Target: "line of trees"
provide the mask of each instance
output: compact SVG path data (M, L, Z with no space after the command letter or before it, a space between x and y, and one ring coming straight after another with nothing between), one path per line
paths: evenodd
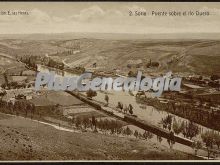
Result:
M73 124L79 129L83 129L85 130L89 128L93 130L94 132L98 132L98 130L106 134L109 132L111 134L119 135L120 134L126 136L132 136L132 135L137 138L149 140L148 139L154 138L152 137L155 135L150 132L146 131L142 134L136 130L134 131L129 128L129 126L124 127L124 125L121 121L117 120L105 119L96 120L94 116L91 117L93 118L83 117L73 117L72 121L71 119L71 124ZM160 143L162 140L162 138L158 136L157 138Z
M191 139L194 137L196 137L199 133L199 129L198 125L197 125L191 121L187 122L181 121L183 122L179 122L169 114L164 118L162 118L161 122L163 126L164 129L168 129L169 131L173 130L174 133L178 135L181 133L182 133L184 137Z
M102 120L103 119L97 120L93 115L91 119L87 117L73 117L72 122L73 125L74 123L76 127L79 128L85 129L90 128L94 130L95 131L97 131L97 129L106 133L108 131L110 131L111 134L118 134L122 133L123 129L123 123L117 120L110 120L106 119Z
M64 69L64 64L61 62L56 61L48 57L49 59L49 61L46 65L50 67L55 68L62 70Z
M52 59L49 57L43 57L43 58L41 57L29 55L25 56L22 56L20 59L20 61L24 63L29 67L37 71L37 61L42 61L38 63L40 63L49 67L56 68L62 70L64 69L64 65L63 62L56 61Z
M215 145L219 150L220 146L220 134L213 131L206 131L206 132L201 134L201 137L202 141L193 139L195 137L200 133L198 125L197 125L191 121L187 122L181 121L183 122L179 122L174 118L173 120L171 115L169 115L162 119L163 128L168 129L172 132L171 129L172 129L174 133L178 135L181 133L182 133L184 137L188 138L194 141L191 147L194 149L195 153L196 156L198 151L198 150L202 148L202 147L204 143L207 149L208 157L209 159L211 154L212 152L213 154L212 148L213 150ZM169 144L173 146L172 141L168 141ZM175 142L174 140L173 142Z
M200 101L199 106L198 106L195 104L199 102L198 101L192 100L189 102L183 102L176 100L176 97L172 98L174 96L179 97L181 96L177 95L179 96L174 95L171 97L171 95L168 96L167 99L172 99L166 103L162 103L158 100L154 98L150 98L136 97L137 102L142 103L146 105L152 106L156 108L179 116L185 118L194 122L205 126L214 129L219 130L220 126L219 121L220 116L216 111L212 110L211 111L211 106L215 106L215 104L213 102L209 101L208 104L204 105L201 104L204 102ZM174 98L174 101L171 100L173 100Z
M28 115L29 114L31 118L33 118L36 110L35 107L35 105L26 100L15 100L14 102L10 101L8 102L4 100L0 100L0 108L3 112L13 114L17 114L15 115L23 114L26 118Z
M37 71L37 66L36 61L38 57L36 56L27 55L25 56L20 57L20 59L19 60L24 63L29 67L36 71Z
M30 87L32 85L30 84L26 85L26 83L22 82L23 83L19 83L15 81L13 81L8 83L4 83L0 86L5 89L7 88L8 89L19 89L27 87L26 86Z

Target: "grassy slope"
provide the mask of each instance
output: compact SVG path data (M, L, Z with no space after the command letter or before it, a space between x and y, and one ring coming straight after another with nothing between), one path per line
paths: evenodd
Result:
M129 160L170 159L195 159L195 157L173 150L171 150L163 146L158 145L148 141L139 140L127 138L120 138L113 136L109 136L93 133L75 133L60 131L48 126L26 119L15 117L9 117L3 114L0 114L0 160L88 160L119 159Z

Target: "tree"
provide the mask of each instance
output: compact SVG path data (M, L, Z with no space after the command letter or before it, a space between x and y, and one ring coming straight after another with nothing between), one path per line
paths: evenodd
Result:
M198 126L191 121L187 124L189 125L186 125L183 131L183 134L185 134L187 138L193 139L192 138L198 135L199 131L199 130Z
M173 125L172 126L174 133L178 135L178 134L182 132L184 128L184 122L180 123L181 122L178 122L174 119Z
M203 141L206 145L206 147L208 147L213 148L214 140L215 140L215 136L213 132L211 131L206 131L205 133L201 135L201 137Z
M169 144L171 148L172 148L175 143L175 139L174 132L172 131L170 131L170 135L169 139L170 143Z
M82 121L80 117L76 117L75 124L77 128L80 128L81 126Z
M11 114L13 114L13 107L14 109L12 101L9 101L8 104L8 109L9 109Z
M130 103L128 107L130 109L128 110L133 110L133 107Z
M211 75L210 79L213 81L220 79L220 76L213 74L215 75Z
M27 117L27 114L29 110L30 112L31 108L30 104L28 104L23 107L25 111L25 117Z
M16 111L16 115L19 115L19 110L20 112L22 108L23 108L20 101L15 101L14 106L14 110Z
M35 105L33 104L31 104L31 118L34 117L35 112L36 108L35 110Z
M89 118L85 117L85 119L84 117L82 122L83 124L85 129L88 128L89 124L90 123Z
M147 140L153 138L153 134L151 132L147 131L146 130L143 134L143 138L145 138Z
M151 65L153 67L158 67L159 66L159 62L152 62Z
M161 143L163 139L162 138L162 137L157 135L157 141L159 141Z
M109 97L106 93L105 98L106 103L108 106L109 101Z
M103 120L99 120L98 122L97 120L97 127L102 131L104 128L104 124Z
M164 119L163 117L162 120L163 128L166 129L168 127L170 131L172 123L172 116L171 115L167 115Z
M8 86L8 77L5 71L3 74L5 81L6 86Z
M0 95L1 99L7 94L6 90L0 90Z
M208 159L210 157L210 153L211 153L210 149L214 148L213 147L215 136L213 131L206 131L205 133L201 135L201 137L207 148L208 155Z
M137 130L135 130L134 135L136 138L137 138L139 134Z
M199 77L199 80L202 80L203 78L203 76L201 74Z
M138 136L141 140L143 137L144 136L140 133L138 133Z
M220 146L220 135L216 133L214 135L214 139L216 146L217 144L218 150Z
M128 135L132 135L133 131L127 126L125 130L124 128L124 134L130 136Z
M87 97L91 99L93 99L91 98L97 96L97 92L90 89L86 92Z
M122 112L123 106L124 105L120 102L118 102L117 108L119 108Z
M117 134L121 134L122 132L122 128L123 124L119 121L119 123L116 119L116 132Z
M129 112L132 116L133 112L133 106L130 104L129 103L128 110L129 108Z
M5 89L7 87L6 83L3 83L1 86L1 88Z
M128 77L134 77L138 74L133 72L134 71L129 71L128 73ZM129 67L130 67L130 66L129 65Z
M125 115L128 111L128 109L127 105L125 105L123 110L124 110Z
M95 128L96 130L96 120L94 116L92 116L92 124Z
M168 139L167 137L167 141L171 149L175 143L175 137L173 132L171 130L169 137Z
M107 131L109 128L109 121L110 120L106 119L104 120L103 121L103 129Z
M195 155L197 155L198 150L202 148L202 143L199 141L195 141L192 143L192 147L195 151Z

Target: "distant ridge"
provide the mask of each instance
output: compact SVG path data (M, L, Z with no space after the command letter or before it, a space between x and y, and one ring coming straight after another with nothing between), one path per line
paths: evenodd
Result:
M220 38L220 33L171 33L151 34L139 34L119 33L49 33L34 33L32 34L0 34L0 39L21 39L38 40L42 40L61 39L59 40L66 39L71 39L86 38L101 39L120 40L135 40L142 39L140 40L157 39L165 40L168 39L185 39L189 40L194 39L204 39L219 40Z

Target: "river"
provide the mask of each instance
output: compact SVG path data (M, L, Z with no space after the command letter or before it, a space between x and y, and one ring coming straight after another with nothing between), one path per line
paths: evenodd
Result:
M160 123L162 118L165 118L169 113L165 111L159 110L151 106L143 105L139 103L136 102L136 100L135 96L131 96L128 92L119 91L121 92L111 90L113 91L98 92L100 91L97 92L97 96L92 99L102 102L105 102L104 97L105 99L105 94L107 93L109 97L109 106L114 107L116 107L119 101L123 103L123 105L127 105L130 104L133 106L133 110L134 114L138 116L138 118L143 119L141 120L146 120L149 122L150 122L155 125L162 127L162 125L158 123ZM78 76L78 75L65 71L60 70L58 69L50 68L46 66L38 65L38 71L43 72L49 73L50 71L54 71L57 76L65 76L69 77L74 76ZM176 120L180 122L184 121L185 122L189 122L189 120L178 116L173 114L171 114ZM205 131L210 130L212 129L210 129L201 125L197 124L199 127L202 133Z
M97 92L97 96L92 99L102 102L105 102L104 97L105 99L105 94L107 93L109 97L109 106L112 107L116 107L119 101L123 103L123 105L133 104L132 105L134 114L138 116L141 119L150 122L155 125L162 127L162 125L158 123L162 122L161 121L163 117L164 118L169 114L168 112L159 110L151 106L144 106L141 104L136 102L136 100L135 96L131 96L128 92L106 91L108 92ZM76 76L78 75L56 69L47 67L47 66L38 65L38 71L48 73L49 71L53 71L59 76ZM176 149L189 153L193 153L193 151L190 147L179 144L176 144L173 146L175 150ZM179 122L189 122L187 119L179 117L179 116L172 114L171 115ZM200 132L201 133L202 133L210 129L201 125L197 124L199 126ZM162 140L162 145L168 146L166 140ZM200 151L199 154L205 156L207 155L204 151ZM201 140L201 136L199 135L195 138ZM155 143L156 141L156 136L152 139ZM143 130L136 128L139 132L143 131ZM181 133L180 136L184 136Z

